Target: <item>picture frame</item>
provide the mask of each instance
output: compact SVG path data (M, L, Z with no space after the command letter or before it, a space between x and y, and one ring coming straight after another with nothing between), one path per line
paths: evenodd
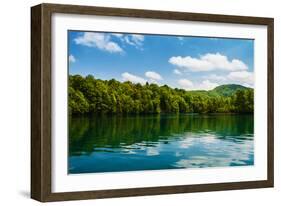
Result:
M164 11L99 7L71 5L47 4L41 4L31 8L31 198L42 202L104 198L138 196L198 192L260 188L273 187L274 183L274 73L273 69L274 65L274 20L271 18L223 15ZM207 183L157 186L104 189L58 192L53 191L54 178L53 171L54 151L52 147L54 143L52 139L53 130L52 121L55 119L52 112L53 90L61 86L57 84L53 85L52 71L52 65L55 58L52 53L53 44L52 40L52 32L54 28L52 18L55 14L74 15L88 17L92 16L118 18L125 18L134 21L137 19L145 19L146 22L152 20L168 20L171 25L175 21L198 23L198 22L219 24L242 25L246 27L250 25L255 26L264 26L267 34L266 43L266 51L267 55L266 62L267 68L264 68L267 77L267 106L265 109L267 112L267 120L262 122L267 126L266 149L266 155L265 159L266 163L266 178L261 180L257 180L211 183Z

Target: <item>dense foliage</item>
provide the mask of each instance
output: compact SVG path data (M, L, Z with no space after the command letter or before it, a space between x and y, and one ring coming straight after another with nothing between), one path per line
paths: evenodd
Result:
M83 77L79 75L75 75L73 76L69 76L69 110L71 114L101 113L114 114L136 114L169 113L253 113L254 105L254 93L253 89L248 88L237 85L224 85L216 88L210 91L188 91L181 89L174 89L166 85L162 86L147 83L144 85L127 82L122 83L114 79L108 80L104 80L96 79L90 75Z
M221 85L215 88L210 92L215 93L216 93L223 96L230 96L234 94L237 90L243 90L248 88L240 85L234 84L229 84L227 85Z

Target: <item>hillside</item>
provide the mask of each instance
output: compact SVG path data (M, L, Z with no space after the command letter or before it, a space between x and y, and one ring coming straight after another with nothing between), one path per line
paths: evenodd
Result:
M233 84L228 84L226 85L221 85L217 87L210 91L208 91L212 94L216 94L221 96L225 96L225 97L233 95L237 90L245 90L249 89L253 90L251 88L245 87L241 85Z

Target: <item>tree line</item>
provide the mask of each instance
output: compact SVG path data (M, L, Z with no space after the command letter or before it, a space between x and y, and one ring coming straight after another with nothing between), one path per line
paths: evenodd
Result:
M126 82L120 82L114 79L106 80L95 79L94 76L90 75L83 77L79 75L69 75L68 98L69 114L148 114L171 113L253 113L254 107L254 92L252 88L239 89L228 96L221 95L213 90L209 91L187 91L182 89L172 88L166 85L160 86L153 84L146 83L145 85L137 84L128 81Z

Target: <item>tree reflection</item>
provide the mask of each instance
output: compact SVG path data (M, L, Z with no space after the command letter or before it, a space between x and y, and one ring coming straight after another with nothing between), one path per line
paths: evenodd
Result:
M171 115L145 115L123 116L108 116L104 115L88 117L89 116L75 117L69 118L69 152L70 156L90 153L97 148L119 148L125 145L131 145L137 143L142 143L146 146L153 146L153 143L160 141L167 143L177 138L181 138L185 133L190 133L194 136L204 133L214 133L217 138L226 139L236 141L240 138L252 138L254 124L253 115L188 115L175 114Z

